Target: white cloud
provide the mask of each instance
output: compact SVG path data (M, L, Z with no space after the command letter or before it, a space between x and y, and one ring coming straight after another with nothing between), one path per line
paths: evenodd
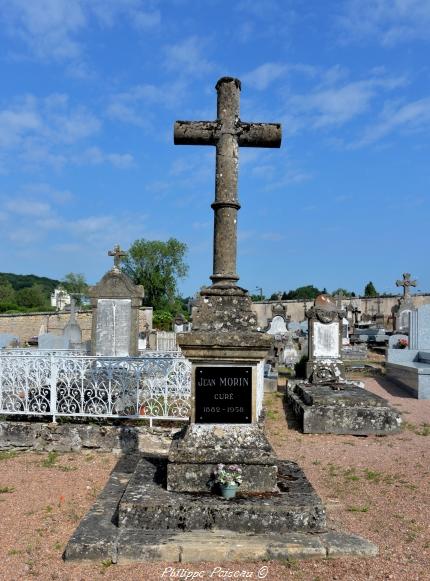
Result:
M123 154L117 153L105 153L99 148L94 146L85 150L80 154L74 157L75 163L80 164L98 165L108 163L119 169L127 169L133 166L135 163L134 157L128 153Z
M382 139L395 131L417 132L430 130L430 98L425 98L404 104L392 103L387 103L383 111L376 122L367 128L361 138L354 146L359 147L373 143Z
M35 217L40 216L45 216L51 212L51 207L48 203L44 202L40 202L27 199L16 199L9 201L5 204L6 209L10 212L15 214Z
M81 61L80 67L74 69L75 73L82 74L86 67L83 58L85 47L79 35L91 24L92 19L104 27L113 27L123 18L139 31L147 31L158 27L161 20L161 13L156 7L158 3L154 0L8 0L3 3L0 17L3 21L9 35L22 41L28 48L32 56L45 61Z
M257 67L257 68L242 76L242 81L248 85L257 89L258 90L265 90L269 85L283 76L284 76L287 71L287 65L278 63L269 62Z
M338 21L342 31L342 41L346 43L365 40L369 38L373 38L382 45L388 47L404 42L415 40L430 40L430 3L426 0L347 0Z
M215 65L204 57L204 49L207 44L206 40L195 35L193 35L175 44L164 47L165 56L164 65L169 71L173 71L177 74L186 74L199 76L212 71Z
M346 83L340 86L325 87L321 85L308 94L290 95L289 103L296 118L296 122L304 126L310 126L314 128L322 128L330 126L341 126L369 110L373 99L377 97L383 91L389 91L402 86L406 83L404 78L375 77L365 80ZM299 116L303 116L300 121Z
M111 118L125 123L129 123L147 129L151 128L153 123L153 114L149 106L160 106L169 109L176 108L178 104L183 98L185 91L185 85L183 81L178 81L168 84L162 84L158 86L150 84L143 84L132 87L127 91L115 94L110 97L109 103L107 109L107 115Z

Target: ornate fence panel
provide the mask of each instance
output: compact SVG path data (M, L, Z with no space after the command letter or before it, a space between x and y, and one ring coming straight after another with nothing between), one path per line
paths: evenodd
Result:
M191 365L189 361L179 356L124 358L92 357L76 354L22 355L0 353L0 414L52 415L55 421L55 416L84 416L106 418L146 418L150 420L158 419L183 420L189 418L191 399Z

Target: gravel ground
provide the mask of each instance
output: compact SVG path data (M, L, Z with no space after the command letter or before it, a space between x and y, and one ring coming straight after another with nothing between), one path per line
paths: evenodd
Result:
M8 581L37 578L45 580L139 580L180 579L201 578L205 579L262 578L272 581L287 579L320 580L430 580L430 401L417 401L383 380L365 379L368 389L386 398L402 412L405 423L402 433L387 437L367 437L316 435L302 435L289 417L286 421L281 398L276 394L267 397L268 416L267 429L278 456L298 461L326 504L330 520L340 528L364 536L379 545L380 557L361 559L354 558L283 563L279 562L173 564L167 563L112 565L108 562L74 565L62 561L61 554L69 537L104 485L118 458L110 454L79 453L53 454L22 453L15 455L0 452L0 517L1 521L0 578Z

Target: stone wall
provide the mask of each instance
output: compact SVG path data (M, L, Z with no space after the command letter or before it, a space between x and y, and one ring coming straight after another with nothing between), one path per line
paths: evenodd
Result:
M30 337L38 336L42 325L45 327L45 331L60 335L70 318L70 313L66 312L44 312L40 313L0 314L0 333L10 333L19 337L21 347L25 344ZM76 318L81 328L83 341L87 341L91 338L92 318L92 311L77 311ZM152 307L142 307L139 311L139 332L144 330L146 323L152 330Z
M272 307L280 301L263 301L253 303L252 308L257 317L258 324L262 329L266 329L272 317ZM392 308L399 303L400 295L397 296L381 297L380 311L384 316L384 323L387 329L392 329ZM300 322L304 320L304 315L305 309L303 300L286 300L280 302L287 307L287 315L291 316L292 321ZM378 313L378 307L377 298L357 297L352 299L361 312L361 316L365 314L373 315ZM430 294L422 294L418 295L412 295L412 300L415 307L430 303ZM346 309L349 304L351 299L347 298L342 300L342 308ZM306 309L308 309L313 305L313 301L306 301Z
M29 421L0 421L0 451L23 451L27 450L64 452L85 450L104 451L119 453L138 451L150 454L167 454L174 435L181 429L179 423L177 427L159 427L120 425L99 425L84 423L52 423Z

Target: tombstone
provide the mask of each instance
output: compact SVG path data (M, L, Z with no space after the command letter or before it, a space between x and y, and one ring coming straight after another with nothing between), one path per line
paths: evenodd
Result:
M410 312L409 348L419 350L421 351L430 350L430 304L425 304Z
M175 317L174 322L174 332L177 333L182 332L186 330L186 321L185 317L181 314L179 314Z
M225 76L217 82L217 121L175 122L175 144L216 145L216 177L214 235L214 253L212 285L202 289L194 311L192 332L178 334L178 342L184 354L192 363L192 410L190 422L172 441L166 465L163 459L141 458L130 479L112 478L106 489L113 490L119 499L119 505L111 504L120 529L114 534L109 526L109 540L97 540L97 547L115 546L117 559L165 558L166 551L178 561L220 559L219 546L214 557L207 533L220 534L229 557L233 554L249 560L249 533L257 534L265 545L264 558L288 555L297 544L297 533L311 533L299 547L311 545L314 552L315 540L323 544L327 527L324 507L300 468L294 463L278 459L258 422L263 388L263 361L271 342L271 336L257 330L257 321L251 307L252 301L247 291L237 285L236 262L238 196L237 189L239 146L279 147L281 139L280 125L245 123L239 117L240 81ZM240 498L221 499L213 472L219 464L234 466L242 471ZM84 519L65 551L65 556L88 555L84 547L97 527L91 519ZM203 542L195 553L195 544L184 550L182 540L189 530ZM241 547L244 542L247 550L231 553L231 547ZM114 522L110 514L103 516L103 522ZM318 554L327 555L326 541ZM282 535L293 532L286 543ZM339 546L339 536L332 542ZM163 487L167 474L167 488Z
M399 300L398 306L394 309L395 313L395 329L397 332L407 334L409 331L409 319L410 313L415 309L410 293L410 287L416 287L417 281L411 279L410 273L404 273L402 280L396 280L396 286L403 287L403 295Z
M284 318L281 316L277 315L272 319L266 332L271 335L283 335L288 333L287 325Z
M307 316L309 324L309 336L307 374L309 380L313 383L324 383L331 382L335 384L343 380L343 365L341 360L342 328L342 321L345 315L344 311L339 310L334 300L328 295L321 294L315 299L314 306L307 311Z
M342 320L342 344L343 346L348 345L350 344L349 335L349 322L348 320L345 316Z
M0 349L10 348L14 348L18 346L19 342L19 337L12 334L6 333L0 333Z
M70 316L69 320L64 328L63 333L64 336L68 341L71 349L78 349L82 347L82 331L76 319L76 300L72 295L70 306Z
M399 431L401 422L400 414L391 408L384 399L365 390L359 383L346 380L343 376L343 363L341 359L342 331L342 322L345 315L329 295L320 295L315 300L314 306L307 311L309 323L309 335L307 373L308 381L296 381L287 387L287 402L298 418L304 433L330 433L364 435L382 435Z
M91 346L91 355L121 357L138 356L139 309L144 295L143 287L134 284L128 276L119 269L120 261L126 254L116 245L113 251L109 251L108 255L114 257L114 267L106 273L98 284L90 288L89 293L93 310Z
M57 335L53 333L47 333L42 334L38 338L38 349L47 350L66 350L71 348L69 339L63 335Z

